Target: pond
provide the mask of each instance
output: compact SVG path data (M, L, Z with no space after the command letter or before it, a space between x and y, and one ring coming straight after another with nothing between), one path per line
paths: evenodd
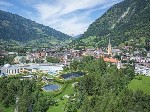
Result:
M69 79L80 77L86 74L82 72L71 72L73 73L69 73L61 75L62 78L66 80L71 80Z
M48 84L49 85L45 85L43 88L43 90L48 91L54 91L59 90L61 86L56 84Z

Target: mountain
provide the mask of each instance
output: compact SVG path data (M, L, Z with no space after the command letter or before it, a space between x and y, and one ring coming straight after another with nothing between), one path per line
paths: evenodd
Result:
M83 34L81 34L73 36L73 38L77 38L75 39L82 37Z
M83 36L77 40L73 42L73 46L79 46L77 47L84 46L88 46L97 47L106 46L108 43L108 39L110 38L113 45L118 45L123 44L139 46L144 46L146 47L150 41L150 20L149 22L150 16L150 0L125 0L121 2L117 4L116 4L110 8L110 9L94 22L90 25L86 32L84 32Z
M79 34L77 35L73 34L69 35L75 39L82 37L83 34Z
M71 39L71 37L54 29L47 26L42 25L30 20L15 14L14 14L0 10L0 39L4 41L8 41L12 40L20 43L33 44L37 45L41 44L52 45L56 45L64 42Z

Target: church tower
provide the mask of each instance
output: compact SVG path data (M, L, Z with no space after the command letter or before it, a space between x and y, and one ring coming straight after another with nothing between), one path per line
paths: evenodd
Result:
M107 49L109 57L110 56L112 55L112 50L110 40L110 39L109 37L108 49Z

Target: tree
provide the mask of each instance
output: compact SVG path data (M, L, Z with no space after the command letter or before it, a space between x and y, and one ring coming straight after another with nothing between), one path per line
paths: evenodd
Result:
M78 68L78 64L80 63L76 60L74 60L74 61L70 63L70 69L74 71L76 71Z
M46 58L47 62L54 63L59 63L60 61L60 59L55 57L48 57Z

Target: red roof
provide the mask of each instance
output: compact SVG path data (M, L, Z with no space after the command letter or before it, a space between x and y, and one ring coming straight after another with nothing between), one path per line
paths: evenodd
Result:
M117 63L119 61L117 59L111 58L103 58L105 62Z

